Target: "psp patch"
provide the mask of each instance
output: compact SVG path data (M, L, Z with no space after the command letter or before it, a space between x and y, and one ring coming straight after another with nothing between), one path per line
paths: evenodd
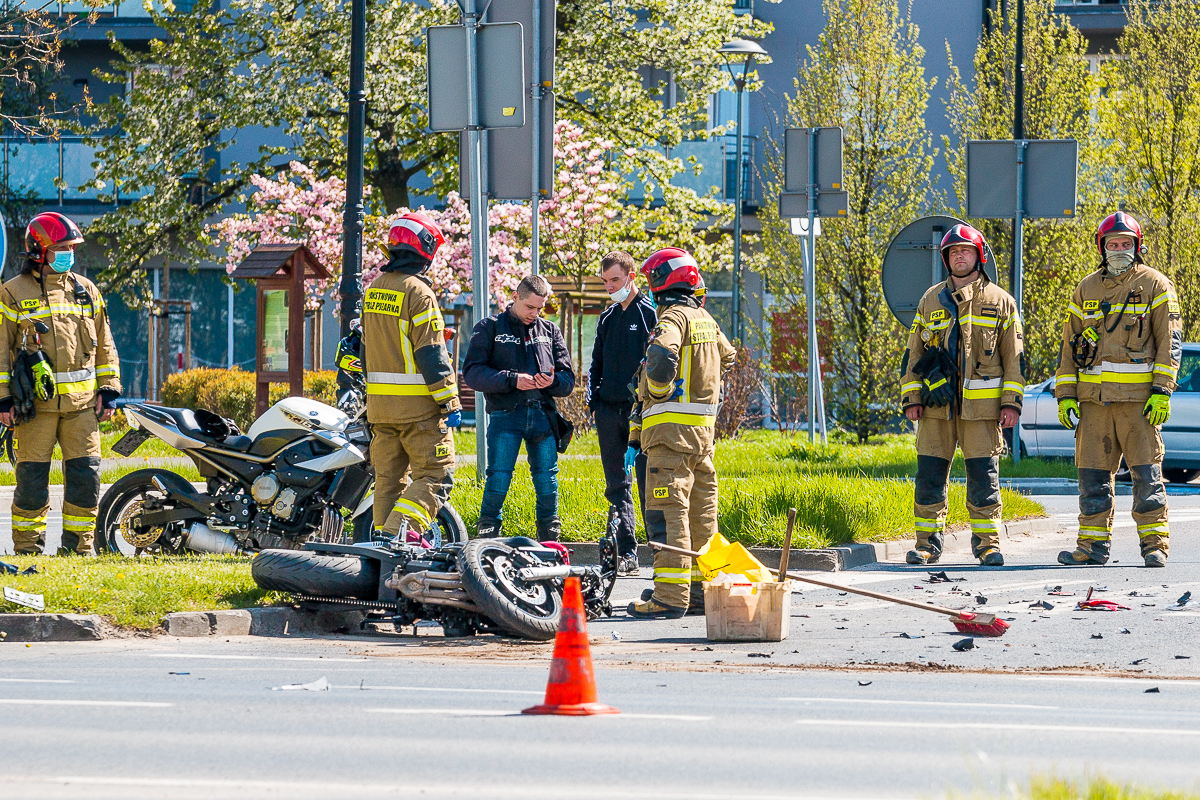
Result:
M1088 300L1084 302L1082 307L1084 311L1091 311L1098 310L1100 306L1100 301L1096 300Z
M657 487L653 489L653 498L658 499L663 499L668 497L668 487Z
M450 446L445 444L435 446L435 457L444 457L450 455Z

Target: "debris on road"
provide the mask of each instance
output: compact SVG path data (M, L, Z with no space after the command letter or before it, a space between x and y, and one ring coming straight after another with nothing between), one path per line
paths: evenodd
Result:
M975 596L975 602L980 605L983 605L987 603L988 599L986 596L980 595Z
M1103 591L1103 588L1089 588L1086 599L1077 603L1075 610L1090 610L1103 611L1132 610L1128 607L1111 600L1091 600L1093 591Z
M618 632L616 631L612 631L611 633L611 637L613 641L620 641L620 636Z
M1131 631L1127 628L1121 628L1118 632L1122 634L1131 634Z
M273 688L274 691L330 691L331 687L326 677L322 676L321 678L306 684L291 684Z
M764 653L752 652L747 655L752 658L771 658L774 653Z
M1157 687L1153 687L1151 688L1147 689L1143 692L1145 693L1160 693L1160 689Z
M30 575L39 573L36 564L31 565L24 570L20 570L18 566L0 560L0 569L10 574L17 575Z
M1190 659L1191 657L1192 656L1184 655L1175 655L1175 659Z
M1146 657L1144 658L1139 658L1129 663L1132 665L1139 665L1150 660Z
M962 652L974 649L976 645L973 638L966 638L952 644L952 647L955 651Z
M912 639L918 639L925 637L922 635L911 635L906 632L902 632L893 638Z
M190 672L182 672L172 671L167 673L170 675L190 675Z
M1200 601L1192 600L1192 593L1187 591L1172 605L1167 605L1165 609L1175 611L1190 607L1194 608L1200 605Z
M1094 634L1092 634L1090 638L1093 639L1102 639L1104 638L1102 634L1098 633Z
M929 578L925 581L928 583L939 583L962 582L966 581L965 577L952 578L948 576L947 572L941 571L942 572L929 573Z
M1186 591L1177 601L1177 605L1185 605L1190 601L1191 595L1191 591Z
M861 681L862 680L858 681L858 686L868 686L872 684L872 681Z
M1038 601L1033 603L1028 606L1030 608L1040 608L1046 610L1051 610L1055 607L1052 603L1042 600L1044 601Z
M3 594L5 600L14 604L43 612L45 608L44 595L40 594L33 594L19 591L10 587L4 587Z

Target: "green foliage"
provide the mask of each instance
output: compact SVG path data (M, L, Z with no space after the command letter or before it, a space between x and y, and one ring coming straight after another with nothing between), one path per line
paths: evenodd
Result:
M168 406L197 409L202 408L234 420L242 430L247 430L256 418L255 409L256 386L254 373L243 371L237 368L229 369L201 368L175 373L167 378L162 388L163 403ZM305 371L304 376L304 396L331 405L336 402L336 371ZM268 402L273 405L290 394L286 384L271 384Z
M849 219L822 220L823 232L817 241L817 298L822 337L826 398L838 417L863 442L880 431L899 412L898 364L906 332L886 309L879 273L888 242L902 227L928 210L935 197L931 183L935 153L923 120L934 79L925 78L917 28L900 11L896 0L823 0L826 25L817 45L808 47L795 82L796 92L787 97L786 127L843 126L845 188L849 193ZM802 243L778 217L775 199L783 187L782 140L769 142L768 198L760 214L768 278L776 295L796 309L803 309Z
M145 630L158 628L166 614L178 611L230 609L269 605L281 598L257 587L250 574L251 558L243 556L173 556L130 558L111 556L84 558L15 555L4 559L23 568L36 563L39 573L32 575L1 575L0 581L3 585L44 596L47 613L103 614L118 625ZM29 609L10 607L3 610L29 613Z
M1196 791L1177 791L1118 783L1104 777L1073 779L1050 776L1039 776L1033 778L1027 791L1018 791L1015 796L1032 800L1197 800L1200 796Z
M1026 0L1024 29L1025 137L1029 139L1075 138L1079 141L1078 212L1073 220L1027 220L1024 229L1024 330L1029 382L1039 381L1055 372L1066 308L1077 282L1097 267L1099 259L1094 243L1094 231L1100 220L1114 209L1117 194L1111 162L1111 143L1101 138L1095 128L1094 106L1102 88L1086 61L1087 39L1055 10L1054 0ZM958 141L945 138L949 170L954 181L955 215L966 219L966 141L1013 138L1014 99L1015 27L1004 9L1015 15L1015 6L1001 4L999 11L991 11L991 23L974 54L974 77L968 85L952 59L947 114ZM1009 289L1012 241L1010 220L970 220L986 236L996 255L1000 284Z

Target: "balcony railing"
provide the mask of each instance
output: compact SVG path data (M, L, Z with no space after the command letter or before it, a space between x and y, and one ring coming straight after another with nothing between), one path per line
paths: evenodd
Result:
M1104 6L1119 6L1124 4L1125 0L1055 0L1055 5L1059 7Z
M36 0L26 0L21 4L25 7L41 9L50 14L67 15L86 15L94 11L105 18L149 18L150 14L142 0L115 0L94 8L84 2L60 2L47 5ZM194 0L185 0L175 3L176 10L185 13L189 12L194 4ZM150 7L158 13L165 10L161 2L151 2Z
M31 191L44 203L58 203L97 202L101 193L112 193L91 188L83 189L78 188L95 177L92 165L95 148L84 143L80 137L63 137L59 140L31 139L20 137L0 137L4 149L0 167L3 184L15 191ZM117 199L131 199L129 194L118 194Z

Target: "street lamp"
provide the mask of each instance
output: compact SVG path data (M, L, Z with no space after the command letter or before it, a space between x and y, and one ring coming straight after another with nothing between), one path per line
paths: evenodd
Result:
M741 264L743 192L743 116L744 92L747 75L755 58L769 55L757 42L741 39L733 39L720 47L717 52L726 56L726 66L734 82L737 93L736 149L735 178L735 201L732 288L732 306L731 313L733 338L742 340L741 311ZM737 61L742 61L743 68L740 76L735 74L734 68Z

